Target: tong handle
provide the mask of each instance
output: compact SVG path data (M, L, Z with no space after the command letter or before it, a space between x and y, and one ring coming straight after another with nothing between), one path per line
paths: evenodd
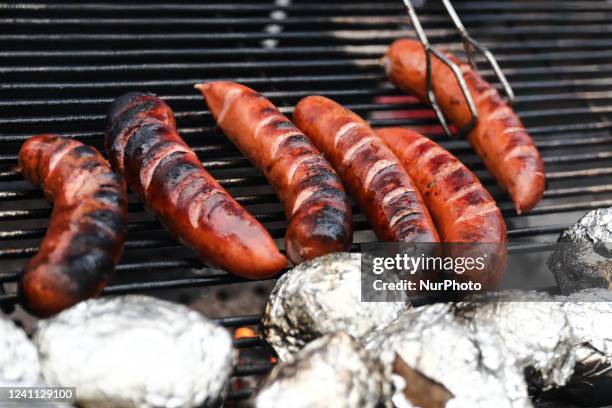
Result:
M426 92L428 100L435 112L446 134L452 137L462 137L474 127L478 119L478 115L474 101L465 81L462 73L458 66L447 58L444 54L431 45L424 30L411 0L403 0L418 38L422 45L426 54ZM448 122L438 103L433 87L431 68L431 58L432 54L450 68L457 80L471 115L470 121L453 135L449 127ZM504 89L510 104L514 99L514 94L508 81L491 52L471 37L463 25L450 0L442 0L445 7L460 35L469 62L473 69L477 69L474 53L474 49L482 53L493 69Z

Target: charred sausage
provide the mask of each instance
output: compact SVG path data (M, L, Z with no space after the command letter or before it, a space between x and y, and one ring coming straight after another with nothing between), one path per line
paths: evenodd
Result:
M321 96L310 96L301 100L296 107L293 117L296 124L324 154L343 180L348 191L356 200L372 226L378 238L383 241L439 242L438 234L420 194L397 158L362 118L333 101Z
M204 168L194 152L185 143L177 132L171 108L154 95L141 93L128 93L115 100L111 106L107 117L106 148L115 168L125 177L130 187L158 217L166 228L183 243L194 249L201 259L237 275L253 279L269 277L280 271L287 263L286 259L279 251L272 238L260 223L232 198Z
M288 222L284 245L289 258L294 264L332 252L348 251L352 242L352 222L351 207L340 180L331 166L299 129L268 100L250 88L233 82L215 82L195 85L201 91L211 112L222 130L255 167L261 170L283 203Z
M23 176L36 186L43 188L47 198L53 202L53 210L50 222L37 254L26 264L21 278L19 291L22 304L30 312L41 317L50 316L83 300L97 295L105 286L110 279L115 266L121 256L127 228L127 203L125 183L120 176L113 172L109 164L96 149L73 140L54 135L39 135L26 140L19 153L19 163Z
M475 175L452 154L428 138L413 131L403 128L382 128L375 131L400 160L421 193L434 221L443 242L470 242L491 243L506 242L506 226L502 215L494 200Z
M502 187L508 192L514 203L517 213L521 214L532 209L543 196L545 185L544 165L541 157L532 139L526 131L518 117L500 96L498 92L467 64L452 55L448 55L460 68L475 102L479 118L475 127L467 136L469 141L488 169ZM388 49L385 59L385 65L388 77L395 85L404 90L415 93L421 100L426 101L426 62L425 53L421 44L413 40L397 40ZM443 111L457 127L462 127L470 121L471 115L456 79L449 68L436 58L432 58L432 81L435 94Z

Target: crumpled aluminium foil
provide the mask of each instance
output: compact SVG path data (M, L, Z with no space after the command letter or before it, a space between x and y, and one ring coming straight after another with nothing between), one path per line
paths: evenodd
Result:
M292 361L280 363L275 367L253 400L253 405L257 408L331 408L374 408L390 404L390 387L385 378L382 367L370 357L360 344L343 331L326 335L310 343L297 353Z
M45 386L40 373L40 365L37 351L34 345L28 338L25 332L11 321L0 317L0 387L41 387ZM4 402L0 403L3 408L40 408L65 408L72 407L71 404L63 402L47 402L22 401L18 402Z
M233 365L234 353L231 336L226 330L186 307L146 296L131 295L112 298L92 299L77 305L48 320L40 321L34 340L39 349L43 375L49 384L55 386L76 386L78 403L85 407L189 407L219 404Z
M577 399L591 404L608 403L612 400L612 292L604 289L587 289L566 297L557 298L563 302L563 307L574 334L577 359L575 370L570 382L564 390Z
M548 261L548 265L555 275L556 279L563 294L569 294L581 290L595 287L612 289L612 208L592 210L562 233L558 240L561 246L552 254Z
M271 294L265 309L262 322L265 338L274 349L282 361L288 360L292 354L296 352L309 342L325 334L341 331L345 331L357 339L370 332L385 326L397 318L409 305L405 302L361 302L361 255L357 253L333 253L302 263L288 272L280 278Z
M446 403L446 408L519 408L532 407L523 373L512 354L503 343L494 328L485 323L472 326L457 318L452 304L435 304L406 312L390 325L382 330L371 333L366 339L366 349L382 361L388 372L392 370L397 355L408 365L430 379L444 386L454 396Z
M572 330L561 304L554 302L552 296L542 292L507 291L487 296L475 296L473 300L456 304L456 317L464 318L470 327L483 325L493 329L500 336L503 343L517 361L518 366L528 373L528 382L538 390L545 390L566 384L573 371L575 359Z
M40 367L38 355L36 348L28 338L23 330L15 325L12 321L0 317L0 386L34 386L41 385L40 376Z

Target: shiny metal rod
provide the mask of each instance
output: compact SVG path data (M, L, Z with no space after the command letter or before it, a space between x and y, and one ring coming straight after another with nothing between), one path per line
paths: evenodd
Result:
M458 31L461 37L468 60L473 69L477 70L477 66L474 54L474 49L475 49L482 53L492 68L503 88L507 98L507 102L511 104L514 100L515 96L513 91L505 75L499 66L492 52L471 37L459 17L450 0L441 0Z
M461 137L468 133L476 124L478 116L475 104L461 71L457 65L448 59L446 55L431 45L422 26L412 0L403 0L418 38L426 53L426 90L428 101L432 106L446 134L450 136ZM432 54L451 69L459 85L472 117L470 121L453 135L445 116L438 103L434 90L432 79L431 58ZM493 69L507 96L508 102L512 103L514 99L514 93L508 81L491 52L471 37L456 12L450 0L442 0L446 9L461 37L468 61L473 69L477 70L475 51L482 53Z

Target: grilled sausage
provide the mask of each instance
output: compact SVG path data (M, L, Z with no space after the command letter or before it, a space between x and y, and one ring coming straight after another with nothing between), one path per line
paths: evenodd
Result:
M111 106L107 117L106 148L115 168L125 177L130 187L158 217L166 228L183 243L194 249L200 258L239 276L255 279L272 276L286 266L287 262L264 227L231 197L204 168L196 155L178 135L170 107L153 95L141 93L128 93L115 100Z
M518 117L503 100L495 89L467 64L452 55L447 56L460 67L475 102L479 119L474 129L468 134L467 138L490 172L501 186L508 192L514 203L517 213L521 214L532 209L543 196L545 185L544 165L541 157L533 141L526 131ZM421 100L426 101L426 62L425 53L421 44L413 40L397 40L389 47L385 59L385 64L388 77L396 85L403 90L415 93ZM462 127L470 122L471 116L458 83L449 67L436 58L432 58L432 81L435 94L442 109L455 126Z
M352 242L352 222L351 207L340 180L331 166L305 136L268 100L250 88L233 82L215 82L195 85L202 93L212 113L222 130L255 167L262 171L284 205L285 213L289 221L285 237L285 246L289 259L296 264L332 252L348 251Z
M53 202L53 210L50 222L37 254L25 265L19 291L22 304L27 310L40 317L50 316L83 300L97 295L111 278L113 270L121 255L127 228L127 203L125 182L113 171L108 163L96 149L73 140L54 135L40 135L28 139L21 148L19 155L19 163L23 176L37 187L42 187L47 198Z
M489 243L506 242L506 227L501 213L494 200L475 175L452 154L428 138L406 128L383 128L375 131L400 160L421 193L434 221L443 242L474 242Z
M362 118L333 101L321 96L310 96L301 100L296 107L293 117L296 124L324 154L343 180L348 191L356 200L372 226L378 238L383 241L439 242L438 235L427 209L419 192L397 158Z

